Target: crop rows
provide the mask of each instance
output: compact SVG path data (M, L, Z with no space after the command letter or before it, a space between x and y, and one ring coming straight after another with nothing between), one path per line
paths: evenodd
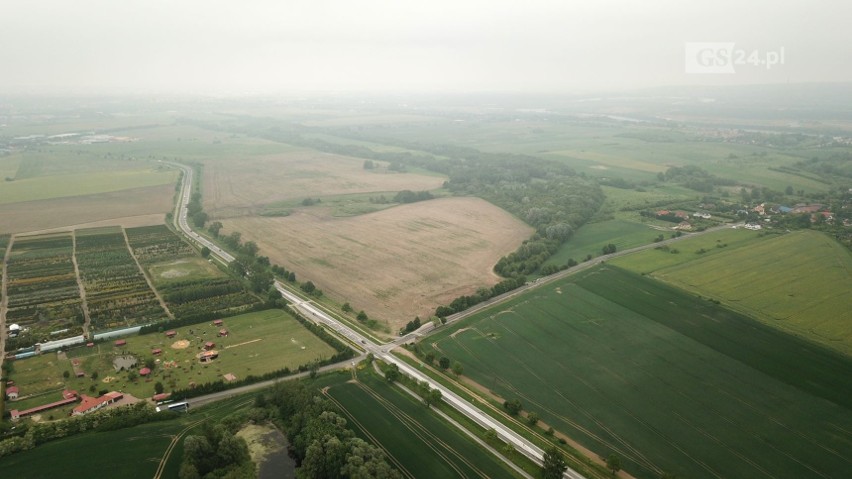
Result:
M87 302L92 326L96 329L104 329L148 323L162 319L165 313L130 253L125 242L123 233L109 233L78 236L76 256L87 298Z
M661 283L608 266L591 270L520 296L496 308L486 310L431 337L426 349L464 364L464 374L507 399L520 399L526 409L602 456L615 452L635 477L658 477L666 472L682 477L777 477L804 478L845 477L852 466L851 364L849 360Z
M126 229L128 240L137 258L141 263L145 264L196 255L194 249L183 241L164 225L158 225Z
M213 280L197 281L189 281L170 285L162 288L163 296L170 309L178 318L210 313L216 313L223 316L232 315L247 310L256 304L257 300L245 291L241 284L230 278L226 277Z
M169 308L177 319L207 314L232 315L246 310L257 304L257 299L246 291L240 283L229 277L191 280L157 286ZM166 227L156 226L127 229L128 240L137 258L146 266L179 258L196 255L194 250Z
M29 238L18 238L14 243L8 264L8 282L7 287L8 301L7 322L18 324L26 330L19 337L10 340L9 348L31 345L38 342L81 334L84 320L79 291L72 261L73 245L71 235L64 234Z

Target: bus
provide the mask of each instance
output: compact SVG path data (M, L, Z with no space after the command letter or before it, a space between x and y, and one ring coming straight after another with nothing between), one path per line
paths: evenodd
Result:
M180 412L187 412L190 406L189 403L184 401L185 402L170 403L157 406L156 411L159 412L167 410L171 411Z

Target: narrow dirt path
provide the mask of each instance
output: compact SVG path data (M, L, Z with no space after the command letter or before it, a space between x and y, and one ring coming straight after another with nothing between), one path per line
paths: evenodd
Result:
M2 278L0 278L0 306L0 371L2 371L2 367L5 356L6 328L6 316L8 303L7 290L8 277L7 276L7 265L10 258L15 236L11 235L3 256L2 264L0 264L0 269L2 269Z
M84 316L83 335L88 339L93 339L89 334L91 321L87 303L86 294L81 275L79 269L76 256L76 249L77 245L76 238L76 230L73 230L71 234L72 240L72 263L74 267L75 274L81 299L81 306Z
M126 230L122 227L122 232L126 246L130 254L146 281L150 289L154 294L163 309L169 318L174 320L174 316L168 308L165 302L159 292L154 286L152 281L145 269L141 265L132 248L129 243L129 239L127 235Z

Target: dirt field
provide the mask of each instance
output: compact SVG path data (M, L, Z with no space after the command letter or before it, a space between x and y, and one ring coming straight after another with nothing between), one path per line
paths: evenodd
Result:
M226 160L213 160L205 162L203 187L205 211L218 218L248 214L252 214L252 207L283 200L353 193L396 191L405 189L416 190L427 190L440 187L445 178L437 176L388 172L384 169L369 171L363 169L364 159L328 154L311 150L298 150L294 150L273 155L255 156L248 159L230 158Z
M244 217L224 220L225 232L241 231L244 239L256 241L264 254L274 262L294 271L300 280L311 280L328 295L340 301L349 301L356 310L364 309L371 317L388 321L394 330L417 316L430 317L437 305L447 303L459 295L472 293L478 288L496 283L499 279L491 270L500 257L512 251L533 232L531 228L494 205L477 198L445 198L395 207L371 214L348 218L313 216L302 212L283 218Z
M96 227L120 224L129 227L164 223L164 213L171 211L174 192L174 186L169 184L160 186L137 188L114 192L66 198L32 201L0 205L0 233L19 233L58 228L66 229L70 226Z

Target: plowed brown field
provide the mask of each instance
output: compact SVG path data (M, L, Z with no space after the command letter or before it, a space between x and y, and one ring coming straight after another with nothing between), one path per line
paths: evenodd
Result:
M515 250L533 232L530 227L503 210L479 198L444 198L399 206L374 213L348 218L336 218L301 211L285 218L243 217L224 220L225 232L240 231L245 241L252 240L260 246L261 254L269 256L272 261L296 272L300 281L311 280L328 295L340 301L348 301L357 310L364 309L371 317L388 321L393 331L415 317L428 318L438 304L446 304L459 295L475 292L477 288L490 286L500 280L491 270L499 258Z

